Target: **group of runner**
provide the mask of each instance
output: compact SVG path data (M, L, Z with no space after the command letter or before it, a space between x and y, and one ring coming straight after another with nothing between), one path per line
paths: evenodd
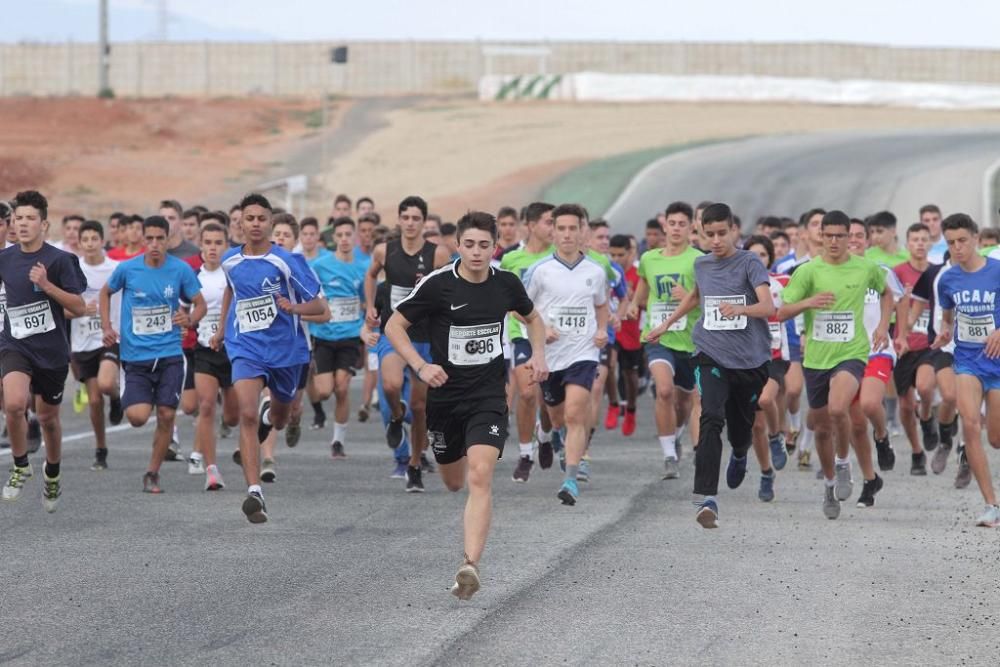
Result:
M268 520L262 484L275 480L275 433L283 431L289 448L300 441L304 394L309 396L315 429L325 427L324 401L334 398L331 458L347 458L350 380L359 370L365 377L359 421L367 420L375 390L387 442L407 492L423 492L423 473L436 469L424 452L430 446L446 489L467 489L464 555L452 592L466 600L479 589L479 564L490 525L493 472L508 435L508 411L515 412L519 455L512 480L527 483L536 462L545 470L558 458L563 473L555 495L563 505L576 505L593 472L589 455L607 394L603 427L635 433L638 396L648 382L666 481L679 478L683 432L695 447L696 519L706 529L719 526L718 487L725 429L731 450L725 477L730 489L744 483L751 449L761 470L758 498L774 500L776 477L796 448L799 468L810 469L812 448L819 457L823 515L834 520L853 493L852 448L864 478L857 506L871 508L895 457L889 437L896 393L901 424L912 450L910 474L926 474L928 450L933 473L943 473L953 447L959 449L957 487L976 479L987 506L977 524L1000 527L1000 515L980 434L1000 448L1000 335L996 331L1000 260L981 254L979 228L969 217L926 206L906 232L906 250L896 248L896 218L884 211L861 221L838 211L809 210L798 222L767 219L746 239L732 210L723 203L672 203L648 225L644 239L614 233L579 205L538 203L493 214L470 211L454 225L434 221L424 200L414 195L398 203L396 233L382 227L372 201L338 197L327 225L276 211L262 195L250 194L226 214L161 202L158 216L112 216L107 243L103 224L74 218L64 222L61 248L48 243L47 200L27 190L0 211L11 246L0 252L0 279L7 294L0 357L6 425L13 461L2 499L17 501L32 476L28 428L35 417L46 440L42 503L52 513L61 494L59 409L70 367L87 397L95 436L95 471L108 468L104 397L110 404L108 420L142 427L155 413L156 427L142 490L159 494L162 461L181 456L175 423L177 410L197 415L188 472L204 475L206 491L225 488L217 459L216 429L238 428L239 446L232 459L241 465L247 487L241 509L253 524ZM808 410L804 420L798 408L804 384Z

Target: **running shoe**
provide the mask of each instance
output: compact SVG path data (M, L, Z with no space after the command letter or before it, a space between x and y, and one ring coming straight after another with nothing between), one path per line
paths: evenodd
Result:
M941 443L940 446L935 449L931 462L931 469L934 474L940 474L946 469L952 446Z
M20 467L15 465L11 467L10 475L0 494L3 500L12 502L18 500L22 492L25 482L33 475L30 463L26 466Z
M538 444L538 461L541 469L548 469L552 467L554 456L554 450L552 440L554 433L550 433L548 442L543 442L541 435L542 432L540 424L536 422L535 429L535 439Z
M224 439L229 438L232 432L232 428L226 423L223 415L220 415L219 436L220 439Z
M882 489L884 484L883 480L880 476L876 475L874 479L870 480L864 480L863 484L862 491L857 502L857 507L862 508L869 508L874 506L875 502L875 495Z
M843 463L837 463L835 466L836 479L835 490L837 501L843 501L849 499L853 492L853 481L850 461Z
M985 511L977 520L976 525L982 527L994 528L1000 526L1000 507L993 505L987 505Z
M726 478L727 484L730 489L737 489L743 482L747 472L747 457L738 458L731 454L726 473Z
M911 467L910 474L913 476L927 476L926 459L926 454L923 452L911 454Z
M171 440L166 453L164 459L168 461L183 461L184 459L181 451L178 432L176 425L173 428Z
M629 436L633 435L636 429L636 412L633 410L628 410L626 409L622 427L622 434L625 436Z
M576 504L577 499L579 496L579 489L576 480L565 479L557 495L563 505L572 506Z
M816 470L815 479L818 480L823 480L824 478L824 472L821 464L820 467Z
M666 457L664 460L664 473L662 479L667 480L675 479L679 478L679 465L676 457Z
M213 464L207 467L206 472L205 491L216 491L224 489L224 483L217 466Z
M787 451L791 454L795 451L797 447L797 443L799 436L799 431L789 431L785 436L785 442Z
M899 437L902 433L902 429L900 424L898 420L893 416L888 421L888 425L891 437Z
M159 473L150 472L146 472L143 477L143 493L160 494L162 491L159 485Z
M474 564L467 561L458 569L455 578L455 582L451 589L451 594L461 600L468 600L480 589L481 585L478 569Z
M512 481L520 483L525 483L529 480L530 474L534 464L530 456L521 456L515 469L512 476Z
M696 520L703 528L708 529L718 528L719 524L719 510L716 501L707 497L699 503L696 503L697 509L696 516Z
M421 454L420 461L420 466L423 472L430 474L436 472L436 467L434 463L429 459L426 452Z
M587 457L582 458L578 467L576 479L580 482L589 482L591 477L590 470L590 459Z
M61 474L51 479L45 472L45 468L43 464L43 506L46 512L50 513L54 513L57 509L59 497L61 496Z
M925 421L919 420L922 433L923 448L927 451L934 451L939 443L938 422L932 413L931 418Z
M890 441L888 434L882 440L873 435L877 457L878 464L880 471L892 471L895 463L895 453Z
M258 430L257 435L258 439L258 443L263 443L267 438L271 432L273 427L271 424L265 424L264 417L266 413L268 416L268 420L270 420L270 408L271 402L269 396L263 396L260 401L258 413Z
M812 468L811 457L811 450L800 450L797 455L798 463L798 470L809 470Z
M621 413L621 407L618 405L609 405L607 410L605 422L605 430L613 430L617 429L619 420Z
M564 448L564 435L561 429L553 429L551 433L551 440L554 453L555 452L561 452Z
M192 454L188 460L188 475L200 475L205 473L204 461L202 457Z
M108 420L111 425L116 426L122 422L124 415L123 408L119 397L111 397L110 402Z
M91 470L96 471L108 470L107 459L108 450L106 449L97 448L95 451L95 458L94 462L91 466Z
M391 479L407 479L407 472L408 464L405 462L397 462L393 472L390 476Z
M971 471L964 449L962 447L959 457L958 471L954 483L955 488L959 489L963 489L968 487L971 481Z
M370 412L371 408L368 404L364 404L359 410L358 415L358 421L362 423L367 422L370 416Z
M232 457L233 462L238 465L242 467L242 462L241 451L238 449L233 452Z
M346 459L346 454L345 449L342 443L338 441L333 441L331 444L331 455L332 459L337 460Z
M82 413L84 409L86 409L89 404L89 396L84 385L79 385L74 395L73 402L73 407L76 414Z
M260 478L262 482L269 483L273 483L276 479L275 459L268 458L264 458L261 464L261 469Z
M290 448L296 447L301 438L301 424L300 419L289 421L285 431L285 437L286 445Z
M402 444L404 438L409 439L405 422L405 418L407 410L407 404L403 401L402 408L402 414L398 419L390 417L385 429L386 439L387 444L390 449L395 450Z
M33 454L38 452L42 443L41 427L37 417L29 412L26 438L27 442L27 449L29 454Z
M834 520L839 517L841 509L841 501L835 496L835 486L825 485L825 492L823 506L823 512L827 519Z
M424 493L425 489L422 480L422 472L420 466L407 466L406 471L406 477L407 481L405 491L408 493Z
M778 471L783 470L787 463L788 459L788 453L783 434L779 432L778 434L769 436L769 445L773 467Z
M310 426L310 430L324 430L326 423L326 416L325 411L321 409L316 411L314 408L314 416L312 424Z
M758 492L758 498L764 502L772 502L775 496L774 489L774 484L776 476L773 471L770 475L761 474L760 484Z
M254 491L248 493L242 505L242 510L250 523L263 523L267 521L268 517L263 497L261 493Z
M565 448L558 450L558 458L561 471L565 473L566 467L566 457Z

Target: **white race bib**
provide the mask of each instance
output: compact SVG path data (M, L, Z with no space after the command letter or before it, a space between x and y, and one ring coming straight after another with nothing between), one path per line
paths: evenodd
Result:
M171 332L173 327L170 305L161 305L149 307L133 307L132 313L133 334L138 335L156 335Z
M205 347L209 347L211 339L218 331L221 318L221 313L206 314L199 322L197 327L198 343Z
M53 316L49 302L46 300L7 309L6 313L10 323L10 332L12 337L16 339L22 339L45 332L53 331L55 327Z
M855 334L855 320L853 311L822 311L816 313L813 322L812 339L820 342L837 343L847 343L853 341Z
M648 307L650 328L655 328L667 320L677 309L679 303L654 302ZM684 331L687 327L687 316L685 315L677 320L674 324L669 327L667 331Z
M392 285L390 289L390 305L392 310L394 311L400 302L408 296L413 288L411 287Z
M768 322L771 339L771 350L780 350L782 346L781 332L782 322Z
M329 304L331 316L329 321L334 323L347 322L353 322L359 320L361 316L360 311L360 300L358 296L352 297L343 297L333 298L329 300Z
M703 327L707 330L717 331L726 330L741 330L746 328L748 322L747 317L743 315L731 317L726 317L721 314L719 306L724 303L746 306L746 295L735 295L733 296L704 296L704 312Z
M240 333L245 333L262 330L269 328L277 316L277 307L272 296L263 296L238 300L236 304L237 319Z
M503 353L502 342L500 337L501 329L501 323L497 323L469 326L451 326L449 330L448 353L449 362L457 366L473 366L486 364Z
M549 318L550 326L560 333L560 335L582 335L587 331L589 310L586 306L561 306L553 307L549 312Z
M981 344L985 344L989 336L994 332L995 328L994 317L990 314L979 316L971 316L959 312L957 319L957 337L960 342Z
M917 319L912 328L912 333L919 334L929 334L929 313L926 308Z

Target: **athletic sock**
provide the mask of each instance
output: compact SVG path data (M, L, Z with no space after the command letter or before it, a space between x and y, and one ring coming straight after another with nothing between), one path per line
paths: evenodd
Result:
M256 484L248 486L248 494L252 493L256 493L262 496L263 495L261 486Z
M717 504L717 500L715 496L709 495L705 496L704 497L702 503L706 503L710 501Z
M788 417L789 424L794 431L801 431L801 411L793 413L789 412Z
M27 454L19 457L13 457L14 465L21 468L29 466L29 458Z
M664 458L676 458L676 435L670 435L668 436L659 436L659 441L663 452Z
M519 449L521 457L526 457L530 459L532 458L533 448L533 444L530 442L526 443L519 443Z
M346 438L346 434L348 423L338 423L334 422L333 440L339 443L344 444Z
M814 432L806 426L802 432L801 441L799 445L799 450L803 452L811 451L813 447Z
M941 444L948 448L953 447L953 437L955 432L954 430L957 422L957 418L948 424L943 423L939 423L939 439Z
M60 470L60 462L52 463L46 461L44 468L44 476L50 479L53 479L59 476Z
M566 471L565 480L576 480L577 476L578 469L579 465L571 465L567 464Z
M849 458L846 458L842 459L839 457L835 457L835 464L838 465L842 465L849 464L850 462Z
M886 398L884 401L888 421L894 423L898 422L898 398Z
M626 412L635 414L636 410L636 406L633 405L631 406L626 407Z
M761 471L761 475L765 477L773 477L774 473L773 469L769 469L765 471Z
M315 415L324 419L325 421L325 411L322 402L312 402L311 404Z
M203 455L201 453L197 452L192 452L190 455L190 459L195 460L201 460L203 459Z
M836 486L836 482L835 478L833 479L825 479L825 484L828 488Z
M552 439L552 430L546 431L542 430L540 426L536 430L536 436L539 443L550 443Z

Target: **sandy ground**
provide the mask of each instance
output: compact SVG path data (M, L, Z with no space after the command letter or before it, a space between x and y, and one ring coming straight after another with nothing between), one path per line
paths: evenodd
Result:
M493 210L503 204L522 204L565 170L587 161L626 152L714 138L829 130L928 127L976 127L1000 124L1000 112L958 112L876 108L774 105L770 104L642 104L482 103L471 100L437 100L387 113L388 125L370 135L347 154L337 156L325 181L331 191L371 195L385 213L386 204L414 192L426 197L434 210L451 219L472 207Z

